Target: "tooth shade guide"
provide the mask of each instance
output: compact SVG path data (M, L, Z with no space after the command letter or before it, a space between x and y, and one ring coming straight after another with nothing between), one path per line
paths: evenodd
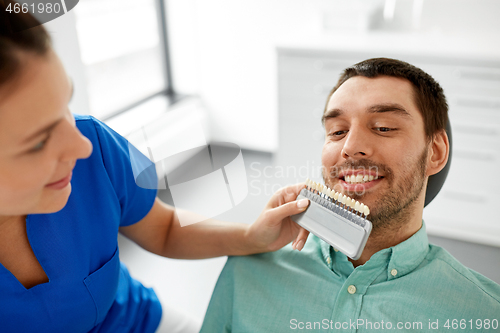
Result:
M333 210L340 208L345 212L340 214L346 214L348 212L359 217L364 217L365 221L370 212L367 206L341 193L335 191L331 189L327 186L313 181L309 179L306 179L306 184L311 192L315 194L320 198L326 200L320 205L326 206L328 201L332 203L335 206L327 206L331 208L328 209L335 209ZM361 175L363 179L370 178L370 177L374 178L373 176ZM353 178L360 175L347 175ZM333 208L336 206L337 208Z
M292 220L301 226L353 259L358 259L362 252L372 228L371 222L365 218L369 211L367 206L341 193L335 191L324 185L307 180L306 184L310 189L302 189L300 193L297 197L297 200L304 198L310 199L310 204L306 210L301 213L291 216Z

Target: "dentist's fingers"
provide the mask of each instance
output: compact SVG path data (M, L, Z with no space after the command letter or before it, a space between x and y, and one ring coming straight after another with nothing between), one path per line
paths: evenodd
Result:
M298 235L292 244L292 248L301 251L304 246L306 241L309 234L309 233L310 232L303 228L301 228Z
M301 200L289 202L278 207L269 210L267 213L270 221L276 225L281 224L284 219L292 215L298 214L304 211L308 207L309 203L309 199L301 199Z
M306 187L305 183L297 183L299 184L290 185L280 189L272 196L267 205L267 208L275 208L283 205L290 202L295 201L301 190Z

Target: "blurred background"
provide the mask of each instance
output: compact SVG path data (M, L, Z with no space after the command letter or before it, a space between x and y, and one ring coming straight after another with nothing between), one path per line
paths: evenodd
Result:
M444 247L467 266L500 283L500 220L496 208L500 199L500 55L500 0L228 0L81 0L75 9L45 25L53 37L55 47L75 85L75 93L70 106L75 113L90 114L104 121L125 137L146 125L176 114L161 131L174 131L193 119L202 121L206 143L231 142L241 147L247 173L248 193L243 202L216 218L250 224L257 218L271 194L284 185L304 181L306 177L320 182L320 153L324 135L320 120L326 98L343 68L370 57L391 57L407 61L424 69L442 84L448 99L454 144L450 174L441 192L423 212L430 241ZM135 277L148 286L154 287L165 306L172 306L201 322L218 276L227 258L194 261L165 259L147 253L125 239L120 238L120 256ZM157 193L163 201L173 203L167 187ZM179 162L178 169L190 164L188 159Z

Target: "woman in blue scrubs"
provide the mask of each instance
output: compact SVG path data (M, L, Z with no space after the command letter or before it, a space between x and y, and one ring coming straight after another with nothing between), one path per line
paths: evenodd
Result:
M291 221L288 217L305 209L307 202L294 202L295 197L304 185L291 186L273 196L257 220L250 225L209 220L181 228L174 208L156 199L156 191L137 186L131 169L128 142L106 125L93 117L72 114L67 107L73 88L58 57L52 50L49 37L42 26L15 33L10 33L10 27L23 27L34 19L28 13L8 15L10 26L1 21L0 47L0 332L62 332L66 333L89 332L154 332L158 327L162 313L161 306L154 292L133 279L119 259L117 236L119 232L152 253L171 258L205 258L228 255L242 255L277 250L293 240L295 248L302 249L308 233ZM4 11L9 1L0 1L0 10Z

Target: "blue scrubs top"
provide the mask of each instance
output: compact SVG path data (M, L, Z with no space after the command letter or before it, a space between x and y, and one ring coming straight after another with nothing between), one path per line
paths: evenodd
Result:
M27 217L27 235L35 255L49 278L49 282L27 289L4 267L0 264L0 332L25 332L65 332L155 332L161 317L161 306L153 290L145 287L130 276L125 266L120 263L117 239L118 228L138 222L151 210L157 191L136 186L130 162L128 141L101 122L90 116L75 115L77 128L92 142L93 152L89 158L77 161L71 181L72 191L66 206L61 211L51 214L34 214ZM156 184L156 174L153 164L143 155L136 151L139 163L148 163L152 165L144 172Z

